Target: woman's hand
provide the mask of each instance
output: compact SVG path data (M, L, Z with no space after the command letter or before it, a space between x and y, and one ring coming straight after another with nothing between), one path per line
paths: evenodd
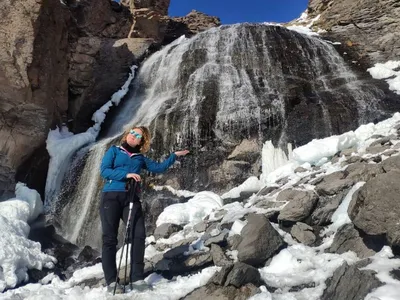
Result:
M184 156L188 154L189 152L189 150L184 150L180 151L176 151L175 154L176 155L179 157L180 156Z
M128 173L126 176L126 178L130 179L131 178L135 180L136 181L141 181L141 179L140 175L139 175L135 173Z

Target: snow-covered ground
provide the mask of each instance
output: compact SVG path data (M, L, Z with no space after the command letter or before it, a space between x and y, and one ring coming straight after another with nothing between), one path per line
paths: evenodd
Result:
M181 210L182 203L169 206L157 221L158 225L168 222L184 225L186 229L169 239L160 239L157 243L171 244L190 235L198 237L197 233L189 230L197 221L208 215L211 220L217 219L228 222L234 222L230 234L239 233L245 224L240 218L249 212L263 213L266 211L250 206L259 197L256 193L262 186L275 184L276 180L289 175L289 182L284 185L289 187L312 172L311 164L318 164L327 174L341 169L340 162L334 164L328 162L330 157L339 151L351 147L360 155L365 155L365 149L375 140L370 137L377 135L388 136L395 133L400 122L400 113L396 113L393 117L377 124L362 125L357 130L319 140L315 140L304 146L294 149L286 163L275 170L270 170L260 178L253 177L235 189L234 195L241 191L255 192L246 205L238 202L223 205L223 197L210 192L197 193ZM269 265L258 270L266 283L278 289L272 294L262 287L263 292L251 299L298 300L305 299L310 300L319 298L325 287L325 280L345 261L351 264L359 260L353 251L342 254L323 253L331 244L338 227L351 221L346 213L352 194L364 184L360 182L353 187L332 217L332 224L322 232L323 244L318 247L309 247L298 243L276 225L274 226L290 246L274 257ZM2 245L9 245L0 249L0 288L13 287L18 282L25 281L27 268L40 268L45 265L49 267L55 259L40 252L40 245L26 239L29 229L28 222L41 211L38 195L19 184L17 188L17 198L0 203L0 240ZM79 284L86 279L103 277L101 265L97 265L76 271L71 279L64 282L54 275L50 275L37 284L29 284L13 290L9 290L0 295L0 299L107 299L111 297L103 287L90 289ZM211 266L192 276L182 277L169 281L153 273L145 279L155 287L152 291L122 295L117 299L178 299L204 284L219 268ZM400 300L400 283L389 276L391 270L400 267L400 259L394 259L390 248L386 247L373 257L373 262L364 269L372 269L378 272L377 277L386 284L372 292L366 299L371 300ZM263 163L270 163L270 155L276 155L276 149L272 149L267 142L262 153ZM289 292L288 286L306 284L314 281L315 287L306 288L298 292ZM146 253L147 258L159 253L152 244L147 246ZM192 245L190 252L207 249L197 240ZM301 165L307 172L294 173L294 169ZM228 212L222 217L218 217L218 211L223 209ZM154 238L148 237L147 242L154 242ZM238 254L231 252L232 258ZM183 192L176 191L180 196Z

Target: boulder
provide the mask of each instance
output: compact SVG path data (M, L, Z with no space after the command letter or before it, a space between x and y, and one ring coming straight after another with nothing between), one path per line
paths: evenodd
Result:
M292 228L290 233L296 240L306 245L311 245L316 241L316 237L314 233L313 232L313 228L305 223L297 222Z
M373 178L380 174L384 173L384 172L383 168L379 165L375 164L371 164L358 162L350 165L346 168L345 172L347 172L346 179L350 179L354 181L354 182L363 181L368 181Z
M367 234L375 236L382 235L386 236L393 247L399 247L398 239L392 237L398 236L398 225L400 213L400 202L398 196L400 192L400 172L390 171L389 173L381 174L370 180L355 193L348 209L348 213L355 226Z
M394 156L389 158L388 158L381 163L382 169L383 167L384 172L389 173L387 172L393 171L400 170L400 156Z
M337 194L341 191L350 187L354 184L354 180L346 178L346 173L342 171L338 171L323 177L321 182L319 182L316 186L315 190L319 196L331 196Z
M230 264L225 266L222 266L221 270L216 272L210 279L209 282L214 284L223 286L225 283L227 277L233 267L233 263Z
M249 283L251 283L257 286L261 285L261 277L259 272L258 269L254 268L254 267L241 262L236 262L238 263L235 263L232 269L227 276L224 286L227 286L232 285L238 288L239 288Z
M377 252L367 247L359 233L355 228L353 224L346 224L340 227L335 235L334 240L331 246L328 251L332 253L342 254L348 251L352 251L356 253L359 258L367 258L374 255Z
M262 215L251 214L247 216L248 223L243 227L241 234L242 238L237 248L239 261L256 267L261 266L271 257L286 245L279 233L274 229L266 217Z
M326 287L320 300L346 299L363 299L374 289L382 285L379 280L375 276L375 272L367 270L361 271L354 265L350 266L346 263L345 263L334 272L333 276L326 281Z
M316 205L318 200L318 196L312 191L297 190L291 189L287 189L279 193L276 200L277 202L286 201L290 202L280 211L278 218L279 221L289 221L294 222L301 221L305 219L310 216Z

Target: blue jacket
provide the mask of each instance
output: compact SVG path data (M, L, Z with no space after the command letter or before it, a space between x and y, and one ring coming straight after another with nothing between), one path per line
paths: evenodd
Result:
M163 173L176 161L176 154L172 153L165 161L158 163L146 157L142 154L130 154L120 147L115 146L111 146L104 156L100 167L101 175L106 181L102 192L115 191L126 191L126 184L127 180L126 175L129 173L133 173L140 174L142 168L154 173Z

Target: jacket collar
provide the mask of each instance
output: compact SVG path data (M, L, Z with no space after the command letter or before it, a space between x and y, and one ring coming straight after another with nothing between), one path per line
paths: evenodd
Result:
M117 146L118 149L119 147L120 151L121 151L128 155L128 156L132 157L136 155L143 155L140 153L131 153L125 149L125 148L121 146Z

